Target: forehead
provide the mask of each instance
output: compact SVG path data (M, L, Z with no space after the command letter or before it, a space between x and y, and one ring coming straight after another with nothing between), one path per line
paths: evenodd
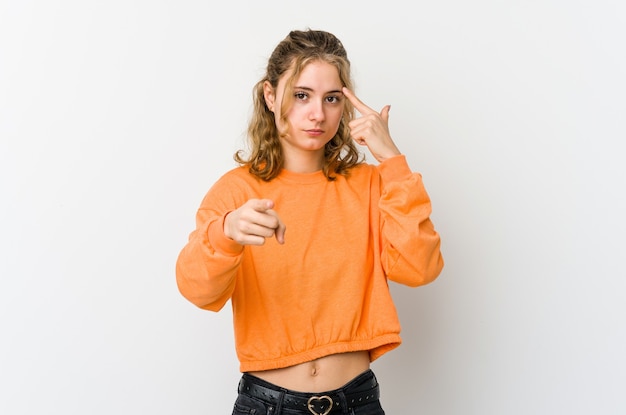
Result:
M297 78L293 80L294 87L302 87L314 90L318 90L321 92L341 89L342 85L338 69L333 65L324 61L313 61L304 66ZM293 77L293 69L286 73L280 83L284 84Z

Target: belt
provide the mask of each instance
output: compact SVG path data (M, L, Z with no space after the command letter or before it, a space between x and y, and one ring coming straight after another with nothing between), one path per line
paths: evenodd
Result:
M380 396L379 386L377 384L367 390L349 393L344 393L339 390L317 394L313 394L303 393L295 394L283 389L273 389L259 384L244 376L240 381L238 391L251 397L276 405L282 402L282 408L302 410L307 410L314 415L328 415L333 411L344 406L348 409L369 403L378 400Z

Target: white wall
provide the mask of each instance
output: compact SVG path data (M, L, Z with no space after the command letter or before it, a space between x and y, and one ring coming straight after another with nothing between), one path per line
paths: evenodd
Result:
M336 32L349 51L360 97L373 108L391 104L391 131L414 169L422 172L434 206L433 219L442 236L446 267L436 283L416 289L392 286L403 321L404 345L373 364L383 386L383 402L389 414L626 414L625 246L626 176L624 153L626 7L623 2L606 0L385 2L224 2L218 6L205 1L0 0L0 414L230 414L238 377L229 309L216 314L197 309L179 295L174 280L174 262L194 224L194 213L208 186L233 164L231 155L240 146L250 105L250 92L273 46L292 29L319 28Z

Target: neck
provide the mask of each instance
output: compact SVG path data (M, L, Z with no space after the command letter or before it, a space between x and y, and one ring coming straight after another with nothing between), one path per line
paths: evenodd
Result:
M323 148L319 151L313 152L312 151L300 152L285 152L285 157L283 167L285 169L297 173L312 173L321 170L323 166Z

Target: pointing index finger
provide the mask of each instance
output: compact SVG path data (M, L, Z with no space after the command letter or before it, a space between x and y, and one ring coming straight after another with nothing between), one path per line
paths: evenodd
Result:
M272 200L264 199L259 199L255 200L253 205L253 209L259 212L265 212L273 208L274 204Z
M348 98L353 105L361 114L365 114L369 113L376 112L361 101L351 90L344 86L342 89L343 94Z

